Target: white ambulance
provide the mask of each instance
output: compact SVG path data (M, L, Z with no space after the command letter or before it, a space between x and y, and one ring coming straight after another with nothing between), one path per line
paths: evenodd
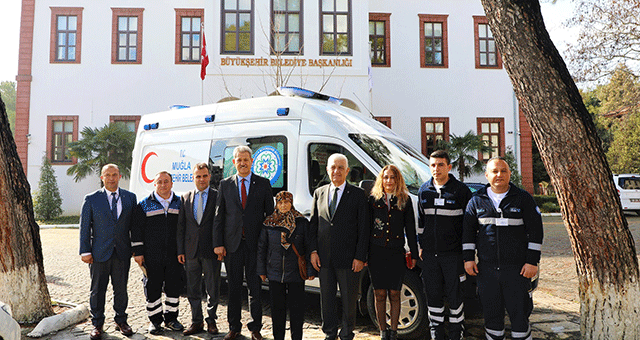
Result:
M145 115L141 119L133 153L130 189L140 197L146 197L154 188L151 180L158 171L166 170L172 174L175 192L180 195L194 188L192 175L194 164L208 161L212 170L211 186L217 188L220 180L236 173L231 159L234 148L239 145L248 145L254 152L253 172L270 180L274 195L283 190L293 192L295 208L307 216L311 213L312 196L315 189L330 182L325 170L328 157L334 153L341 153L347 156L351 170L347 179L350 184L370 187L380 169L387 164L396 164L402 173L415 205L418 188L430 178L428 160L400 137L381 123L363 114L340 105L340 99L301 89L300 88L279 88L280 95L171 110ZM426 336L428 328L427 307L418 268L406 273L401 295L403 299L398 333L403 338L417 338ZM361 275L360 311L367 311L375 323L373 296L368 275ZM308 290L319 292L317 279L306 284Z

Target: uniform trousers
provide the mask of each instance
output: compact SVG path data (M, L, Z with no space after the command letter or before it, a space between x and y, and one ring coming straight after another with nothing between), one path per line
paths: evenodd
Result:
M508 312L512 328L512 339L531 339L531 332L528 319L533 309L533 303L531 295L531 280L520 275L522 266L504 266L498 267L491 265L479 263L477 280L479 297L482 304L486 335L486 339L500 340L505 338L504 319L504 309Z
M150 321L154 324L161 324L163 321L168 322L176 320L178 315L179 297L184 286L182 274L183 267L177 260L177 256L170 256L164 261L157 261L150 257L145 260L145 265L147 269L147 276L144 282L144 286L147 305L147 310ZM165 292L164 310L163 312L162 292Z
M302 332L304 320L305 306L305 300L304 282L289 282L282 283L274 281L269 281L269 289L271 301L271 309L274 340L283 340L285 336L285 328L287 312L287 306L289 311L291 338L293 340L302 340Z
M89 264L91 280L90 305L92 320L92 324L97 327L101 327L104 323L105 317L104 313L105 307L105 295L110 278L114 292L113 305L115 313L115 322L118 324L125 323L127 319L126 309L128 304L127 284L130 266L130 259L125 260L121 260L117 257L114 248L114 252L109 260L102 262L94 262Z
M209 324L215 324L217 308L219 300L220 275L221 263L215 258L208 258L196 257L191 259L186 259L185 264L187 283L187 296L191 307L192 317L191 319L194 324L203 322L202 302L203 294L202 283L203 273L207 297L207 315L206 322Z
M439 255L423 253L422 270L421 275L427 298L428 312L432 339L439 340L445 339L445 305L444 301L446 296L449 306L449 339L461 339L463 331L464 313L463 292L462 285L466 278L463 272L463 262L461 254L445 255L439 254Z
M229 297L227 317L230 331L240 332L242 326L241 317L243 279L243 273L246 278L247 285L249 293L249 309L253 320L246 325L250 331L259 331L262 327L261 285L261 280L257 273L257 250L248 248L245 240L242 240L237 250L231 253L227 253L225 260L225 265L228 281Z

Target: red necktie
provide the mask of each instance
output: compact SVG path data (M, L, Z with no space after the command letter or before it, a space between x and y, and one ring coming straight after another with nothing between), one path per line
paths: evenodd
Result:
M246 204L247 196L245 183L246 179L242 178L241 183L241 191L242 205L243 209L245 208Z

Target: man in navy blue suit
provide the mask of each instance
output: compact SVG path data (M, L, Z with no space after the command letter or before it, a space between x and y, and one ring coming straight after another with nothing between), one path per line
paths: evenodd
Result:
M126 336L134 334L131 328L127 323L127 316L125 312L128 305L127 284L131 255L130 226L133 209L137 202L135 194L118 187L121 176L116 164L107 164L102 168L100 177L105 187L85 196L80 219L80 253L82 261L89 264L91 279L90 307L91 311L93 328L90 334L92 340L101 339L103 334L105 296L110 277L114 293L114 304L116 329Z
M241 328L241 318L243 273L246 278L249 295L249 307L252 320L246 325L251 333L251 340L263 340L260 332L262 325L262 309L260 297L261 285L261 280L257 273L257 251L258 241L265 217L272 214L274 210L274 203L271 186L269 180L252 173L252 150L246 145L235 147L233 154L233 163L238 173L220 181L218 190L212 237L213 241L214 251L220 261L224 259L228 281L229 297L227 316L229 327L229 332L222 340L235 340L240 336Z

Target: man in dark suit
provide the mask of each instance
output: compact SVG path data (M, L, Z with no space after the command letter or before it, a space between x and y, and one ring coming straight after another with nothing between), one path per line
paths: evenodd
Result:
M128 304L127 285L131 255L130 227L133 209L137 202L135 194L118 187L121 176L116 164L107 164L101 170L101 179L104 184L103 188L85 196L81 210L80 225L80 245L79 250L82 261L89 264L91 279L90 307L91 311L93 328L90 334L92 340L101 339L103 334L105 296L110 277L114 293L114 305L116 329L126 336L133 334L131 327L127 323L126 309Z
M273 213L274 209L274 203L269 180L252 173L252 150L246 146L239 146L234 149L233 156L233 163L237 170L237 174L222 180L219 186L215 213L213 236L214 250L220 261L224 258L229 287L229 299L227 316L229 324L229 332L223 339L228 340L236 339L240 334L241 328L241 313L243 274L245 274L249 293L249 308L253 320L247 324L253 340L262 340L260 330L262 326L262 308L260 299L261 287L261 281L256 271L257 259L257 244L265 217Z
M204 330L202 306L202 275L204 275L207 297L207 332L214 335L219 332L216 323L216 313L219 299L220 269L221 265L213 251L212 238L213 223L217 193L215 189L210 188L210 170L207 163L197 163L194 168L193 178L196 189L183 194L178 220L177 240L178 244L178 261L185 265L187 282L187 296L191 307L192 323L182 334L187 335L196 334Z
M322 328L327 340L334 340L338 335L337 298L337 285L340 288L343 314L342 319L342 327L339 336L342 340L351 340L354 336L353 331L355 324L359 274L363 268L368 256L369 230L369 214L364 190L345 182L349 171L347 157L341 154L332 154L327 161L327 172L332 182L317 189L314 193L311 220L311 234L315 239L315 249L311 254L311 263L319 273L321 292L321 308L323 323Z

